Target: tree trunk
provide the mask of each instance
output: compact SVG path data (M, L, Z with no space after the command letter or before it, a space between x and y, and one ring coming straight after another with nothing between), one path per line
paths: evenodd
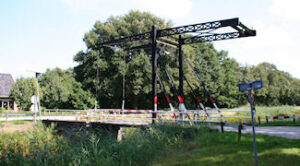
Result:
M137 95L133 95L133 107L134 109L138 109L138 104L139 96Z

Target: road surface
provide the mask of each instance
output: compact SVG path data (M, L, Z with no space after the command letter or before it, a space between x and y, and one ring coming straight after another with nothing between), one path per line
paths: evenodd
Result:
M300 127L296 127L280 126L267 126L265 127L255 127L256 134L264 134L272 136L277 136L292 139L300 139ZM242 133L252 133L252 127L250 126L244 126L244 128L242 131ZM233 131L237 132L237 128L235 127L225 126L224 129L224 131Z

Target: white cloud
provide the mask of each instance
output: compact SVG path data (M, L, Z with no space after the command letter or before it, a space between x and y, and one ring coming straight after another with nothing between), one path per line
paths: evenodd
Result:
M229 50L229 56L235 58L238 62L243 63L254 65L258 64L262 62L267 62L275 64L279 69L286 71L290 73L295 77L300 78L300 70L297 69L299 65L300 57L297 56L299 51L297 43L298 39L293 36L293 33L289 33L293 29L286 29L281 26L277 24L269 24L265 23L261 20L256 20L248 25L252 25L257 31L257 36L243 39L231 40L233 41L216 42L214 43L217 49L222 49Z
M294 40L289 32L279 26L273 25L264 25L262 22L256 25L259 25L254 27L257 31L257 35L254 39L245 41L244 44L245 42L244 46L249 47L249 46L253 48L256 47L270 48L274 48L276 49L280 48L280 49L293 46L295 42L294 41Z
M273 0L273 1L271 5L268 10L270 14L278 16L284 19L300 21L300 13L299 9L300 5L300 1L298 0Z
M116 15L123 14L129 10L133 9L134 10L148 11L157 15L161 17L173 19L179 17L183 17L187 15L192 9L192 2L189 0L125 0L127 1L119 0L60 0L72 9L78 11L83 10L87 10L97 12L106 15L112 15L110 14Z

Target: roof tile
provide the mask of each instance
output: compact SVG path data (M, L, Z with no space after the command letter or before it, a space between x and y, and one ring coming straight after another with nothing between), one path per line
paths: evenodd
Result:
M0 97L9 97L11 88L13 83L14 83L14 82L13 78L11 74L0 73Z

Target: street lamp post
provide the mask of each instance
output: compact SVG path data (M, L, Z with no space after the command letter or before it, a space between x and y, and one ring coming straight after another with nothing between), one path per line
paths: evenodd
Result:
M39 118L41 121L41 116L40 101L39 88L39 84L38 79L41 74L40 72L29 70L26 71L35 73L36 83L36 92L37 94L35 98L36 103L35 108L36 106L39 113Z
M37 100L37 108L39 112L39 118L41 121L41 115L40 102L39 87L38 79L41 73L37 72L35 72L36 80L37 90L37 94L36 98L37 96L36 102Z

